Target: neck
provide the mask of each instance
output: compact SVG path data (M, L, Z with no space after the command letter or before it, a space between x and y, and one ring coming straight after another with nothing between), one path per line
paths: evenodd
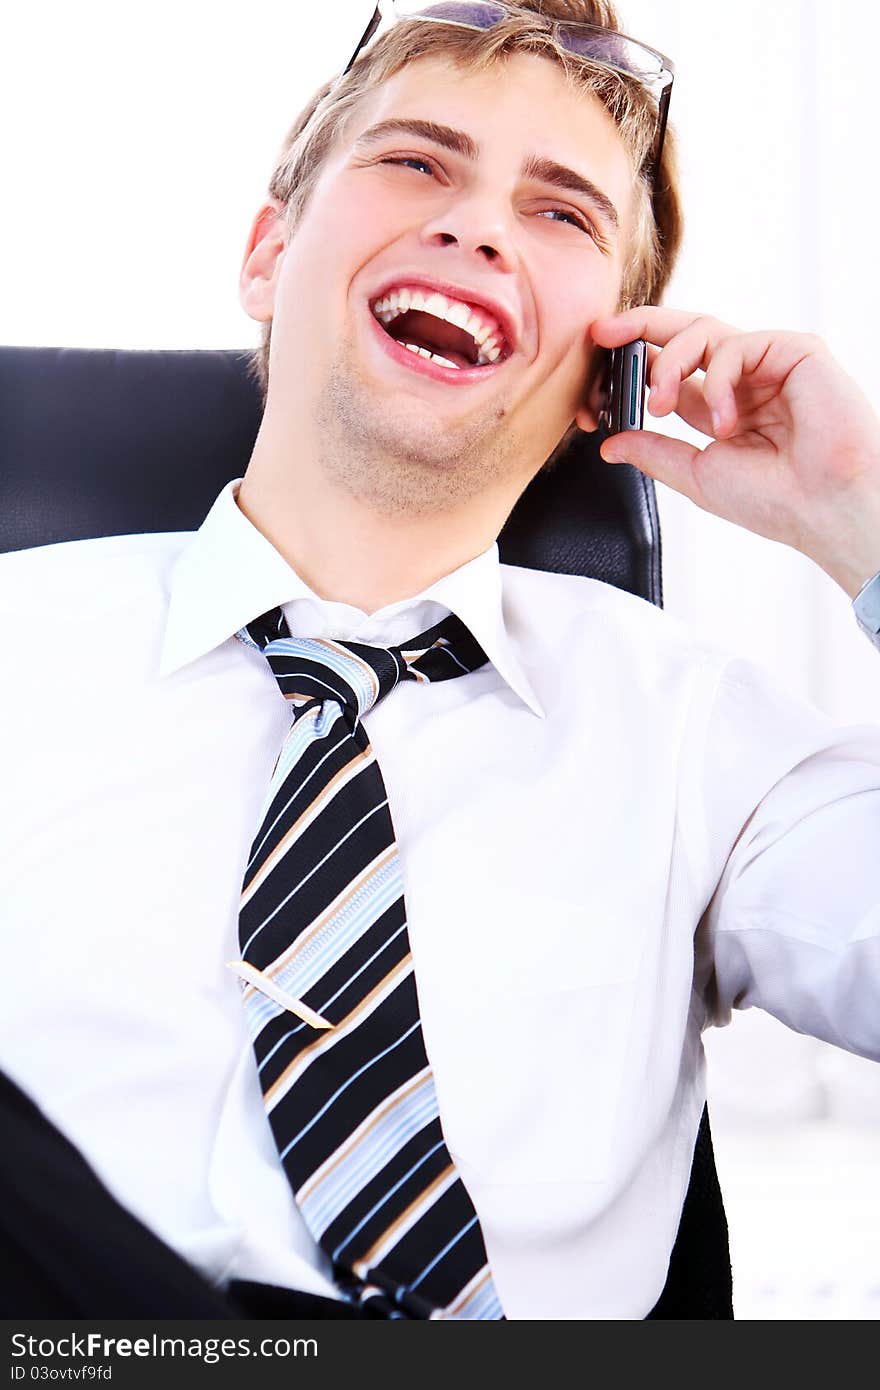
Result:
M516 497L505 498L500 507L498 495L472 495L457 505L436 495L422 508L401 505L402 499L367 495L357 495L350 478L337 477L301 452L278 448L262 425L248 468L238 492L238 507L308 585L321 598L349 604L368 614L394 602L416 594L486 550L496 538Z

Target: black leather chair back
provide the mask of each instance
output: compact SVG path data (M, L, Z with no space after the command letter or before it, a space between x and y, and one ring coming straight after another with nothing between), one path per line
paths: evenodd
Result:
M234 350L133 351L42 347L0 347L0 552L101 536L195 530L224 484L245 471L261 420L258 387L247 371L247 353ZM660 531L653 482L628 465L606 466L598 455L597 436L580 434L564 456L527 486L498 537L501 562L541 570L591 576L662 606ZM727 1226L718 1185L707 1110L703 1113L682 1220L663 1293L651 1318L730 1318L732 1305Z

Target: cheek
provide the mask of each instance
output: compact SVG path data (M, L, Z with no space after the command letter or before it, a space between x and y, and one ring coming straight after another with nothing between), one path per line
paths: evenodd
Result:
M331 196L322 193L309 202L285 254L275 300L274 350L291 368L294 362L302 379L319 379L329 360L338 349L339 337L351 303L352 284L361 269L399 234L399 219L393 219L386 199L369 192L355 201L337 193Z
M309 206L288 246L279 291L290 333L297 339L309 339L311 367L317 371L337 349L342 325L349 314L357 275L400 234L400 219L392 216L387 200L368 192L354 203L348 198L326 198Z
M549 362L571 361L573 371L584 363L590 351L589 326L595 319L614 312L618 294L619 272L606 258L592 253L582 258L557 258L547 266L542 282L540 301L544 307L541 316L541 344Z
M622 267L618 251L611 254L602 251L586 232L544 221L537 217L522 230L521 251L523 263L541 303L546 306L545 319L598 317L608 304L615 304Z
M616 305L619 289L621 270L617 257L612 258L597 251L591 251L580 265L568 267L559 287L567 313L579 323L586 325L602 315L612 313Z
M395 218L388 199L375 189L360 190L357 199L347 196L324 197L308 208L290 248L294 261L326 285L348 280L381 248L394 233L399 217Z

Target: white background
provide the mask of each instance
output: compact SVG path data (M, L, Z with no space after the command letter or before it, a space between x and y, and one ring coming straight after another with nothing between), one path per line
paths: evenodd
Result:
M151 4L46 1L5 11L0 106L3 217L0 221L0 335L5 343L134 348L246 347L257 343L257 327L238 306L237 283L246 237L285 131L318 83L344 63L372 8L372 0L334 0L333 7L253 0L246 7L205 0L151 0ZM672 56L677 68L671 116L680 136L687 228L683 259L665 302L718 316L745 329L783 327L818 332L880 408L876 345L877 289L876 61L880 53L880 9L850 0L820 6L812 0L743 0L724 6L707 0L626 0L621 27ZM880 1317L880 1203L875 1195L880 1143L880 1068L796 1035L754 1010L707 1040L717 1157L730 1220L739 1317ZM847 596L805 557L726 524L660 487L666 607L701 631L760 661L793 690L844 722L880 719L880 659L854 624ZM662 426L694 439L680 422Z

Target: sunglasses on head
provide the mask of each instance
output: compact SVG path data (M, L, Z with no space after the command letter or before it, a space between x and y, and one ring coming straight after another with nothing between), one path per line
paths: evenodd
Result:
M526 17L545 28L560 46L569 53L634 79L640 83L656 102L657 116L656 135L645 167L652 187L660 164L675 69L670 59L658 51L616 31L587 24L553 19L537 12L494 0L442 0L427 5L424 0L383 0L378 4L338 82L349 71L362 51L370 44L384 20L388 25L408 19L484 31L512 16Z

